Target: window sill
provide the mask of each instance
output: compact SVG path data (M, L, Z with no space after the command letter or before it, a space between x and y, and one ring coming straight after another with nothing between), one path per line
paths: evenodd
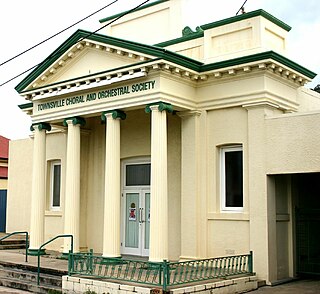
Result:
M46 210L45 212L45 216L58 217L62 217L62 212L60 211L52 211Z
M249 221L250 218L248 213L238 212L223 212L219 213L208 213L208 219L211 220L223 220L240 221Z

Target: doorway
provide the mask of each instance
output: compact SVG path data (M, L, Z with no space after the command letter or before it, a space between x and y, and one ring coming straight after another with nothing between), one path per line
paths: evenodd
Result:
M123 173L122 210L122 240L121 242L122 254L142 256L149 256L149 243L150 221L150 170L151 168L150 159L141 159L139 160L128 160L123 163Z

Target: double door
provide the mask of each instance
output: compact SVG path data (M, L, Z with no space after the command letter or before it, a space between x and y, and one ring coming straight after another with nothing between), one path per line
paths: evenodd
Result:
M124 191L123 196L123 230L122 253L125 254L143 256L149 256L149 245L150 223L150 190L133 190L131 191Z

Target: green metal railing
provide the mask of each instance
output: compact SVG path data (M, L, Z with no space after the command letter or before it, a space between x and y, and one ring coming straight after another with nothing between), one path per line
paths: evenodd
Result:
M44 246L50 243L59 238L71 238L71 250L69 252L69 257L72 253L73 255L73 235L69 235L65 234L67 235L59 235L49 240L43 244L38 248L38 252L37 257L38 255L37 275L37 285L41 284L40 283L40 258L41 254L40 253ZM70 261L70 256L69 259Z
M0 237L0 242L14 235L21 234L25 234L26 236L26 251L25 255L26 257L25 261L28 262L28 256L29 240L29 235L27 231L16 231L18 232L14 232L7 235L1 238Z
M128 281L161 287L165 291L171 286L186 284L207 280L247 274L253 274L252 261L253 263L253 254L240 255L205 259L182 262L171 262L167 261L159 262L154 262L142 261L114 258L106 258L99 256L94 256L92 251L88 253L75 253L69 255L69 275L75 274L115 280Z

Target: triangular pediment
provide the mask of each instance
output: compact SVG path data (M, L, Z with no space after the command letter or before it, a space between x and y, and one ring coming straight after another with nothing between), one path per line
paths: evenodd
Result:
M66 81L82 77L89 76L102 72L107 72L114 69L132 65L139 62L142 60L151 60L150 56L143 55L127 51L126 50L110 46L105 47L100 44L87 41L79 46L77 45L73 47L59 59L46 71L39 76L30 87L42 87L47 85L60 83Z
M56 50L20 83L16 88L19 93L45 87L49 85L61 83L65 81L69 81L103 72L107 72L113 69L121 68L157 58L157 54L153 55L152 49L145 45L119 39L102 35L91 34L85 31L78 31L73 35Z

